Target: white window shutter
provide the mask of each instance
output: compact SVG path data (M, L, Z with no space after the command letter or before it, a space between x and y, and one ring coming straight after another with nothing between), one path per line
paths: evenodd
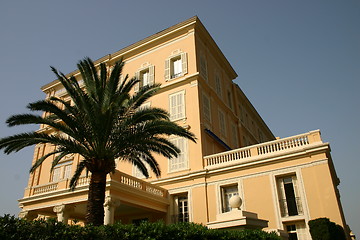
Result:
M209 121L210 123L211 119L211 113L210 100L204 93L203 98L203 110L205 119Z
M136 92L138 92L140 88L140 83L139 81L136 85L135 83L134 90ZM136 79L141 81L140 77L140 73L138 70L135 74L135 77Z
M151 65L149 68L148 84L151 85L155 84L154 83L154 76L155 72L154 69L155 71L154 67L155 69L154 65Z
M183 75L187 74L188 70L187 63L187 53L183 52L185 53L181 53L182 69L182 75Z
M170 118L171 120L176 118L176 95L171 95L170 98Z
M279 195L280 199L284 199L286 198L285 195L284 185L283 178L279 178L281 179L278 179Z
M184 107L183 98L183 94L178 94L177 97L177 112L178 118L182 118L184 114L183 113L183 105Z
M186 139L182 138L175 138L170 140L173 144L179 148L180 152L176 158L170 158L169 161L169 171L175 171L185 169L188 167L187 158L187 144Z
M181 119L185 117L185 92L183 91L176 93L169 95L169 105L170 119L173 120L177 120Z
M166 59L165 62L165 79L166 81L170 80L170 59Z
M292 179L294 191L295 197L298 198L299 196L298 187L297 180L296 176L292 176Z

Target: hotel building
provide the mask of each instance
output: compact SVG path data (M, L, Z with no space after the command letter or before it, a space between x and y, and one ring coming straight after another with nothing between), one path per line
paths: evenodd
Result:
M95 65L104 62L110 69L112 64L122 58L125 63L123 74L135 76L141 80L134 90L153 83L161 83L160 91L146 103L144 107L154 106L169 110L171 120L193 132L197 138L197 144L177 136L169 139L180 148L181 154L176 158L157 157L162 173L159 179L152 174L146 179L137 168L126 162L118 162L116 173L108 175L106 188L105 215L105 223L110 224L119 221L126 223L136 223L144 220L153 221L162 220L168 223L188 221L204 224L210 228L261 228L268 231L275 231L285 239L311 239L307 221L321 217L326 217L347 229L337 187L340 182L336 174L330 153L330 144L322 141L319 129L281 139L276 138L238 85L232 81L238 76L197 16L157 33L118 51L96 60ZM60 221L73 223L75 219L81 222L85 220L85 216L89 178L85 174L81 177L75 190L69 192L69 181L80 160L79 155L69 155L50 172L52 159L47 159L35 172L31 173L23 198L19 200L21 211L19 216L31 219L43 217L56 217ZM41 88L47 97L58 96L70 101L59 81L55 80ZM56 148L48 143L35 146L33 161ZM61 134L46 126L40 126L39 132ZM80 77L78 70L68 74ZM237 203L229 203L229 198L237 200Z

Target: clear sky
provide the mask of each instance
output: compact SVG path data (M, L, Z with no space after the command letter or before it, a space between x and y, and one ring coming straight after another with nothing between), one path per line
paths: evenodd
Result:
M55 78L49 67L51 65L66 73L75 70L77 62L86 56L97 59L193 16L197 15L213 37L239 76L235 81L243 90L275 135L281 137L285 137L319 129L322 133L323 140L331 143L332 155L338 176L341 181L339 188L347 222L359 238L360 234L360 173L359 149L360 121L359 105L360 101L360 0L304 0L300 1L280 0L251 0L197 1L193 0L171 1L160 0L150 1L97 1L93 0L79 1L23 0L25 1L0 1L0 138L17 132L37 129L37 126L29 127L8 128L4 122L11 114L26 113L26 104L45 97L39 88ZM7 213L18 214L17 199L21 198L26 184L34 148L30 148L9 156L0 153L0 215Z

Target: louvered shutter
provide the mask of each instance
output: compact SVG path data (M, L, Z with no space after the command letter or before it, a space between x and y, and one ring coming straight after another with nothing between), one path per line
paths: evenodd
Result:
M281 214L282 217L286 216L288 212L287 207L286 197L285 194L284 183L283 178L281 178L277 180L278 186L279 201Z
M184 97L182 93L181 93L177 95L177 118L183 118L184 116L184 104L183 97Z
M135 73L135 78L138 80L140 80L140 82L139 81L136 85L135 83L134 90L136 92L138 92L140 88L140 84L141 81L140 76L140 72L139 71Z
M173 158L175 157L169 159L169 171L175 171L183 169L186 169L188 164L187 163L187 144L186 139L182 138L174 138L169 141L175 145L175 146L179 148L180 152L176 158Z
M170 59L166 59L165 62L165 81L171 80L170 79Z
M182 75L183 75L187 74L188 70L187 63L187 53L181 53L182 69Z
M154 69L155 71L154 67L155 69L154 65L151 65L149 68L148 84L150 85L150 86L154 84L154 76L155 78L154 73L155 75Z

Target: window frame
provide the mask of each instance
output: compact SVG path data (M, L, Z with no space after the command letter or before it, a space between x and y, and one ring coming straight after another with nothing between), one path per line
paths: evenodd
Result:
M69 179L72 177L72 171L73 159L66 159L57 164L51 172L50 181L51 182L58 182L62 180ZM70 167L70 170L67 170L68 167ZM56 179L55 177L56 175Z
M150 86L154 84L155 80L155 66L151 64L147 63L146 63L142 65L142 66L135 74L135 78L140 80L134 87L134 91L138 93L139 89L143 87L148 85ZM148 73L148 82L145 86L144 83L143 74Z
M187 54L186 52L182 52L179 50L175 51L174 51L173 55L172 55L168 58L165 61L165 81L167 81L175 79L183 76L188 73L188 65ZM174 62L178 60L182 61L181 62L180 67L181 65L181 72L175 74L174 71Z
M221 208L220 212L223 213L230 212L231 210L230 204L229 201L232 196L240 196L239 192L239 188L238 183L236 183L232 184L224 185L220 186L221 207ZM226 192L227 190L231 190L227 193ZM227 195L231 195L230 197Z
M283 175L276 176L275 180L277 193L277 200L278 200L280 216L283 218L299 216L304 216L304 206L300 192L297 174L294 172ZM289 199L293 196L287 196L287 194L285 188L284 180L291 178L292 187L294 196L295 199ZM293 200L296 208L296 214L289 213L293 209L289 209L289 205L288 200Z

